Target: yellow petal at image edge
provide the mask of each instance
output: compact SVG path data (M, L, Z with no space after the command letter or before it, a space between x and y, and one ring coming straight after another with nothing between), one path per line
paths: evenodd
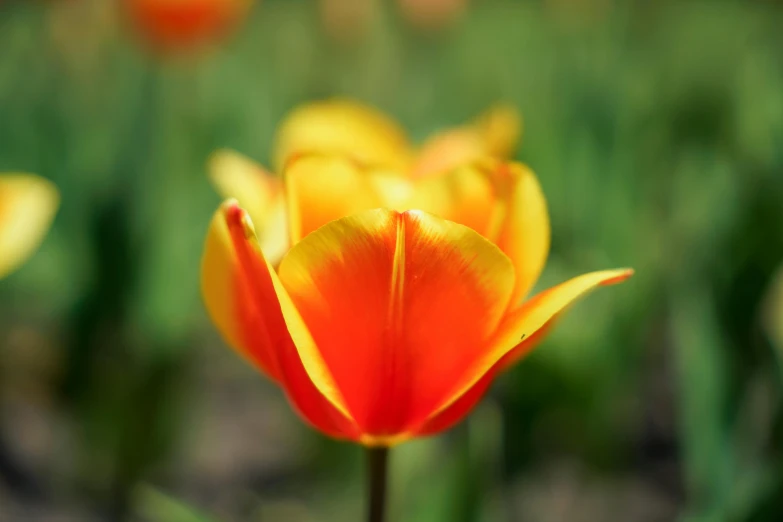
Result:
M53 183L33 174L0 174L0 278L4 277L31 256L42 241L51 224L59 205L59 192Z

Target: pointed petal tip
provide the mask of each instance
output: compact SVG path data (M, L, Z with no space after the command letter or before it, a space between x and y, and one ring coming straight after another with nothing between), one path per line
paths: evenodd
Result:
M227 148L220 148L212 151L208 156L206 162L209 178L215 178L219 177L221 171L221 167L225 167L233 163L240 161L249 161L249 159L234 150Z
M616 270L617 275L609 278L605 280L601 283L601 286L608 286L618 284L624 282L635 274L635 270L632 268L624 268Z
M231 230L240 230L246 239L256 238L256 233L255 228L249 213L241 207L236 199L231 198L224 201L221 206L221 212L224 214L227 226Z

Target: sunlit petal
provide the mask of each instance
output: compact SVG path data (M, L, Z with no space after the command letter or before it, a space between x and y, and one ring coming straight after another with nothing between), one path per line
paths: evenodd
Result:
M50 182L37 176L26 174L2 174L0 178L0 278L5 276L28 258L36 250L50 226L59 205L59 194L55 186Z
M489 171L494 181L499 198L506 203L505 215L496 233L491 233L489 237L509 256L514 264L517 276L512 302L517 303L526 296L538 279L545 265L548 256L550 244L550 222L545 198L538 181L532 171L522 164L510 163L498 163Z
M550 228L546 202L540 186L534 174L525 165L485 159L458 167L440 176L430 176L413 180L406 184L398 178L391 177L378 187L382 194L392 193L401 195L395 198L395 209L420 209L438 216L470 227L498 245L513 262L517 273L513 300L516 304L530 291L544 267L548 255L550 242Z
M382 206L382 201L371 180L353 160L340 156L306 155L290 161L284 175L287 196L291 243L294 244L310 233L333 220L341 218L353 213Z
M420 209L451 221L467 226L491 240L492 231L498 226L498 220L503 218L505 207L497 196L494 184L482 169L473 165L466 165L449 171L447 174L419 179L415 181L415 189L411 194L407 202L407 209Z
M418 211L405 213L376 209L329 223L294 246L279 267L280 279L305 323L350 413L365 435L364 440L393 440L424 421L453 388L453 381L485 358L488 345L508 305L515 274L510 262L494 245L466 227Z
M405 168L409 162L411 151L404 131L392 120L381 112L357 102L344 99L332 99L308 104L293 111L281 125L276 140L274 156L277 170L281 170L291 156L300 153L318 153L346 155L366 165L400 168Z
M406 176L402 176L397 173L388 171L369 171L367 175L374 190L380 199L381 207L402 212L410 209L410 204L417 188L415 182Z
M466 127L454 129L437 134L426 141L422 146L410 171L411 176L415 178L442 174L459 166L485 156L485 150L481 135L474 128Z

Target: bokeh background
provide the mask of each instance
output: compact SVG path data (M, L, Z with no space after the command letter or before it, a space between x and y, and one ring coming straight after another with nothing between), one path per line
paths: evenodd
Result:
M268 165L276 124L298 103L337 95L357 98L389 112L419 140L436 130L465 122L499 99L514 103L524 116L524 137L517 157L536 170L548 198L553 226L552 254L540 288L591 269L634 266L638 275L620 287L598 291L573 308L538 351L499 379L490 394L466 421L443 436L402 445L392 456L391 520L411 522L621 522L704 521L771 522L783 520L783 91L783 3L774 1L490 0L458 1L262 0L234 31L198 51L162 52L134 28L121 3L107 0L7 1L0 2L0 170L29 170L53 180L62 191L62 207L42 247L30 261L0 284L0 521L360 521L363 514L363 453L354 446L325 439L300 423L280 392L226 348L207 319L198 291L198 265L208 219L220 201L206 178L206 160L215 148L230 147Z

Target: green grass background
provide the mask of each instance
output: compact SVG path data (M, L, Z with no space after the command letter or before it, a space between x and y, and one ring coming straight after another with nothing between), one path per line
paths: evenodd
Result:
M411 29L388 2L362 39L338 42L324 33L314 1L264 0L239 30L217 50L184 59L160 59L139 43L108 1L4 1L0 6L0 169L36 172L54 181L62 190L62 206L50 235L34 258L0 285L0 438L5 453L26 473L23 479L0 482L0 519L198 521L341 521L362 519L363 460L359 448L325 439L299 422L277 390L226 348L207 319L198 292L198 266L205 229L220 200L206 181L205 161L214 149L228 146L269 165L275 126L293 106L312 99L335 95L355 97L390 112L420 141L433 131L464 122L498 99L511 101L523 112L525 132L518 156L536 171L548 198L553 228L552 252L540 288L589 270L632 265L638 274L620 287L600 290L572 310L534 354L498 380L489 396L466 421L446 435L404 445L392 455L391 521L649 522L771 522L783 520L782 298L770 290L783 260L783 4L775 1L671 1L557 2L476 0L464 20L447 30L425 33Z

